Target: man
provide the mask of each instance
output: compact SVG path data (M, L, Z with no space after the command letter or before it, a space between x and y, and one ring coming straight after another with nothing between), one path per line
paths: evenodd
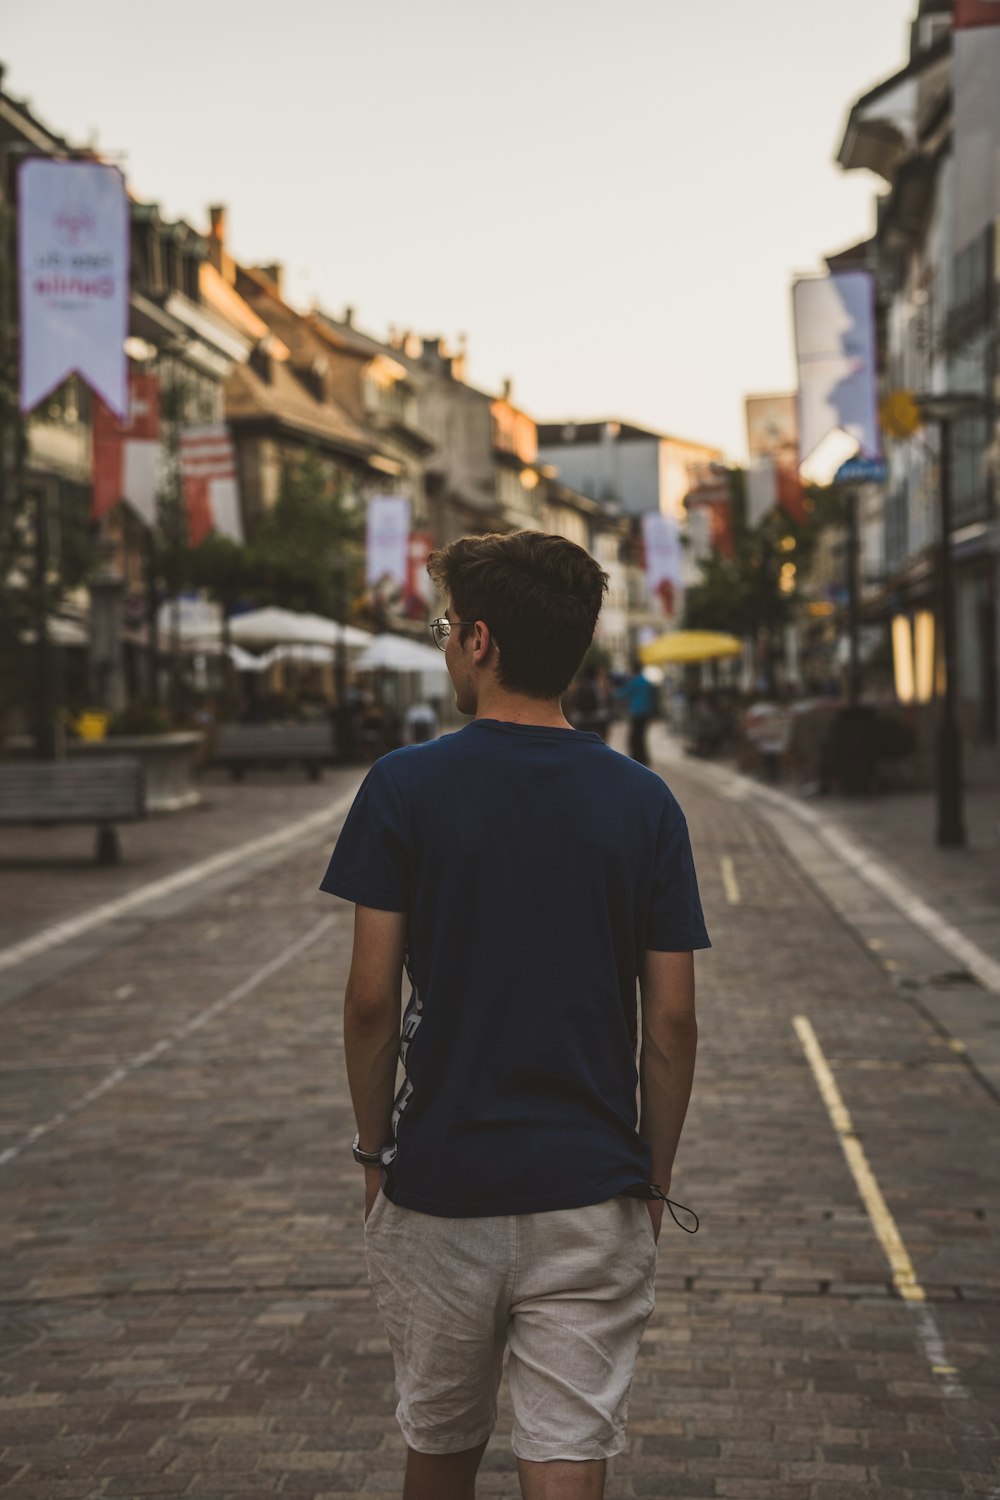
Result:
M403 1500L469 1500L493 1423L505 1351L515 1421L512 1441L524 1500L600 1500L607 1459L623 1447L627 1396L641 1334L652 1308L656 1245L663 1207L649 1184L666 1194L690 1091L696 1043L692 949L708 946L683 814L662 780L566 721L559 703L592 638L608 579L587 552L562 538L522 533L464 538L432 554L427 567L449 605L431 629L445 654L459 709L473 720L460 732L388 755L373 766L346 821L322 887L356 903L354 947L344 1013L347 1071L358 1127L354 1155L365 1166L365 1236L369 1273L395 1359L399 1422L409 1449ZM636 977L642 998L641 1119L636 1122ZM405 966L413 990L400 1028L401 972ZM397 1049L406 1076L396 1093Z
M643 765L648 765L649 761L646 739L648 726L656 711L657 695L653 683L644 675L641 662L637 657L632 664L631 674L622 686L619 695L626 703L629 726L629 753L632 759Z

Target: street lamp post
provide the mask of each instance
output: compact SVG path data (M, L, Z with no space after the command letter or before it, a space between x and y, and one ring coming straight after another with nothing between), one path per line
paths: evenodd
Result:
M849 663L848 668L848 702L851 709L856 710L860 704L862 683L860 656L859 561L859 499L857 489L851 489L847 495L847 539L846 552L847 574Z
M914 402L924 418L937 424L939 432L940 547L938 601L944 675L944 692L938 719L936 747L937 844L941 847L963 848L966 843L962 773L961 735L959 722L954 584L951 551L952 512L951 473L952 424L960 417L984 411L988 403L978 393L946 392L915 396Z

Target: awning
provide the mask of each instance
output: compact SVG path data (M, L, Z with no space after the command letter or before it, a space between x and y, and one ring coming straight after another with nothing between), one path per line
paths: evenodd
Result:
M743 642L733 635L719 632L688 630L679 630L662 636L640 648L639 655L645 665L691 664L742 654Z
M360 671L384 670L403 673L420 672L447 674L447 669L444 656L437 648L419 643L407 637L386 633L375 637L365 651L360 654L353 663L355 670Z
M230 616L229 629L231 640L243 646L267 646L289 644L334 646L342 644L349 648L360 649L369 645L373 638L370 634L357 628L308 612L299 613L275 607L268 607Z

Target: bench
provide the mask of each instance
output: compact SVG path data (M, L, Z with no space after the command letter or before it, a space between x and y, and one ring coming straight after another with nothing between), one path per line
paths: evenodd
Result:
M96 859L99 864L118 864L121 856L116 823L144 818L146 812L144 775L140 763L129 760L111 760L84 764L66 761L0 765L0 825L53 825L71 823L97 823Z
M243 780L247 766L299 764L304 766L310 779L315 781L320 778L323 764L336 760L336 743L332 726L329 722L316 721L297 724L233 724L221 726L217 731L211 757L213 763L228 767L234 780Z

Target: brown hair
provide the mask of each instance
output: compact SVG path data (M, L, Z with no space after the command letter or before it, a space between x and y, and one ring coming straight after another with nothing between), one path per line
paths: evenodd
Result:
M592 639L608 581L607 575L583 548L559 536L524 530L510 535L492 534L461 538L429 554L427 571L462 621L482 620L488 625L499 651L498 680L508 690L547 699L559 696L570 683Z

